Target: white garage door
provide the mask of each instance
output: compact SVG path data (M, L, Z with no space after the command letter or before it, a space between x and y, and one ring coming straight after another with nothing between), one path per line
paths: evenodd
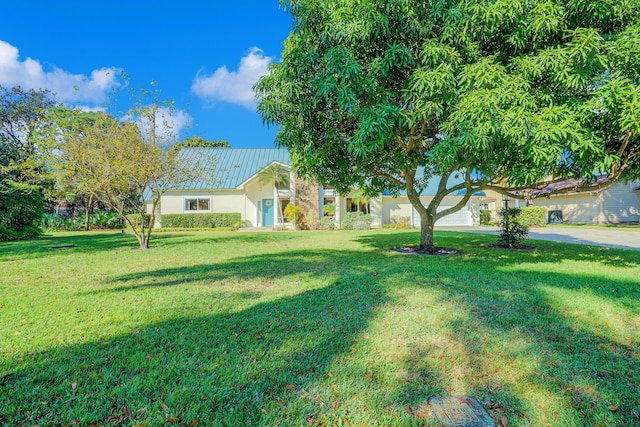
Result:
M473 224L472 214L467 205L460 210L456 212L446 216L442 218L436 222L436 226L472 226ZM420 227L420 217L417 211L412 207L412 222L413 226ZM449 206L442 206L437 209L439 212L449 208Z

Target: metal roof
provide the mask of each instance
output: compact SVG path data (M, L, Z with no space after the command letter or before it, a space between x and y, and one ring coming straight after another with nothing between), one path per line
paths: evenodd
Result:
M235 189L273 162L281 163L290 167L291 161L287 149L269 148L183 148L178 155L188 166L192 166L198 178L184 183L180 188L186 190Z

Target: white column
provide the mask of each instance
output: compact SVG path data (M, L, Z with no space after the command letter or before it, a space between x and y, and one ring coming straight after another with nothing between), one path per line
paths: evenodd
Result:
M324 205L325 191L324 186L319 186L318 196L319 200L318 199L319 204L318 207L319 205L318 219L322 219L324 216Z
M279 198L278 189L277 189L274 184L274 227L277 227L279 223Z

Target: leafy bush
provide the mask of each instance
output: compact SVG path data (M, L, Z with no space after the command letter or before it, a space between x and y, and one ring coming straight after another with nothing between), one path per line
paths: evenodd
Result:
M44 214L41 220L40 224L42 228L48 231L75 231L84 229L84 223L85 219L83 215L72 217L62 217L54 213L52 214ZM114 211L99 210L90 214L89 221L90 228L95 229L121 229L122 225L120 215Z
M370 214L365 214L361 212L348 212L342 220L341 224L341 228L345 230L356 230L371 229L372 217Z
M396 229L406 229L411 228L411 221L410 217L406 216L392 216L391 219L391 224L393 224Z
M317 229L320 230L333 230L336 228L335 224L332 219L332 218L328 217L324 217L318 221L317 225Z
M305 227L303 215L301 213L301 207L294 204L290 203L285 207L283 215L286 217L288 222L292 223L296 229L304 229Z
M241 223L241 213L206 213L204 214L169 214L161 216L162 227L173 228L208 228L229 227L233 227L239 223Z
M117 212L113 211L103 210L98 210L90 214L89 223L91 228L102 229L118 229L122 228L122 224L120 216Z
M521 208L518 218L519 223L523 225L528 227L537 226L546 226L547 218L547 212L546 208L537 206L529 206Z
M480 224L483 225L487 225L491 224L492 217L491 212L490 210L481 210L480 213Z
M500 226L501 230L497 245L506 248L520 248L525 247L523 243L528 234L528 227L520 222L520 208L511 208L507 209L503 209L500 213Z
M42 228L48 231L75 231L81 229L83 226L84 221L83 218L77 217L69 217L71 218L62 217L54 213L49 214L44 214L41 219L40 224Z
M41 232L38 226L40 220L44 213L44 202L42 197L38 188L27 184L8 181L0 182L0 241L21 240L33 238L37 237Z
M33 239L37 237L42 234L42 230L38 227L33 225L27 225L18 230L7 228L2 224L0 224L0 241L9 241L24 240Z

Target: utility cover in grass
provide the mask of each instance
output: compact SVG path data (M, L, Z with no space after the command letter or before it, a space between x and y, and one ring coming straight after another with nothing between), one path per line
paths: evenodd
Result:
M444 396L442 397L430 397L428 401L433 414L440 423L445 427L496 427L495 423L487 412L476 399L466 396Z

